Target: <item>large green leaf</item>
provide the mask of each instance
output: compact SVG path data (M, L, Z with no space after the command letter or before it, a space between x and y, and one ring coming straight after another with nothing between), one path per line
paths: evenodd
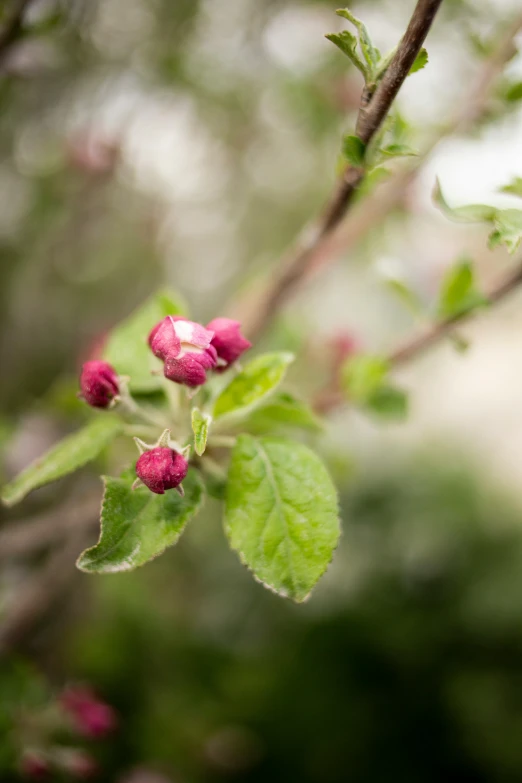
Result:
M105 413L98 416L80 430L66 437L34 462L2 489L1 498L4 504L10 506L20 501L30 492L35 489L73 472L98 456L103 449L121 432L123 424L118 417Z
M298 428L317 431L323 427L321 421L307 404L285 392L276 392L264 403L259 407L255 409L245 422L245 428L252 432L267 433L292 428Z
M276 388L283 379L289 365L294 359L292 354L285 352L264 353L248 363L240 373L234 377L217 398L214 405L214 415L216 419L228 414L241 415L247 413L266 399Z
M279 439L256 439L249 435L240 435L232 454L226 495L225 530L232 548L237 551L241 560L263 584L281 595L300 602L304 600L330 563L340 534L336 490L325 467L317 455L301 444Z
M132 477L116 478L104 477L105 488L101 516L101 532L99 542L82 553L77 562L78 569L92 573L108 573L132 570L161 554L166 548L176 543L187 522L200 508L203 498L203 486L198 474L191 469L182 485L186 494L182 497L174 490L169 490L163 495L154 494L144 487L131 491Z
M162 382L161 378L151 374L152 370L161 370L161 365L151 352L147 342L148 335L153 326L160 321L167 315L175 315L184 314L185 308L179 297L173 292L166 290L161 290L148 299L126 319L113 330L106 345L103 358L112 364L120 375L126 375L131 377L130 387L132 391L144 393L154 391L161 388Z

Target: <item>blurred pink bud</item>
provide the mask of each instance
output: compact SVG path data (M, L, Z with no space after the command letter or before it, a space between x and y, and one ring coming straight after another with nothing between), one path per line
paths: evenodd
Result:
M75 168L92 175L100 175L111 174L114 170L119 158L120 150L117 142L94 132L81 132L68 141L68 157L70 162Z
M80 686L67 688L61 695L60 702L64 710L72 719L76 730L85 737L102 737L110 733L116 728L117 720L115 712L111 706L102 701L88 688Z
M50 767L46 758L36 751L26 751L21 759L20 768L22 776L32 780L45 780L49 778L50 772Z
M164 374L169 380L192 387L196 387L205 383L207 379L206 372L216 366L217 354L215 349L211 344L214 333L199 324L178 316L167 316L150 331L148 340L152 351L156 356L164 361Z
M84 363L80 377L80 384L81 394L85 401L93 407L102 408L107 408L119 391L118 377L113 367L107 362L94 360Z
M360 351L360 344L357 338L350 334L345 332L341 332L331 338L330 343L333 357L334 367L340 364L348 357Z
M187 474L188 468L188 463L184 456L167 447L157 447L143 453L139 458L136 465L136 473L139 478L153 493L164 494L166 490L173 489L179 486Z
M240 330L241 324L237 321L221 317L213 320L208 324L206 328L214 332L211 344L215 349L220 360L220 366L216 367L217 371L223 371L234 362L247 350L253 346L241 333Z
M73 750L64 755L60 761L60 765L64 771L73 777L82 780L88 780L99 774L99 767L96 761L91 755L80 750Z

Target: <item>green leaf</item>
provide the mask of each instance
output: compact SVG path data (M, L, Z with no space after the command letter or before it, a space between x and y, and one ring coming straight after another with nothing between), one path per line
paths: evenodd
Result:
M161 365L151 352L147 342L148 335L153 326L167 315L175 315L184 314L185 308L177 295L167 290L161 290L147 300L126 319L114 329L111 333L104 352L103 358L114 366L119 374L131 376L130 388L132 392L148 393L161 388L162 384L161 378L151 374L151 371L161 369Z
M389 384L388 379L390 366L387 360L383 357L372 355L358 355L349 358L343 365L342 372L343 387L350 401L370 412L384 418L397 419L404 418L408 411L408 399L405 393Z
M277 392L263 404L254 411L245 422L245 428L252 432L263 433L279 431L283 429L298 428L316 431L322 428L321 421L310 408L307 404L285 392Z
M415 318L424 318L424 308L421 301L415 292L401 280L396 278L389 278L384 281L388 287L404 305Z
M358 30L359 44L362 53L368 67L369 73L373 73L380 59L380 53L374 46L372 42L368 31L363 22L356 17L347 9L337 9L336 14L350 21Z
M522 177L515 177L509 184L504 186L500 188L500 192L506 193L522 197Z
M285 352L265 353L249 362L239 374L235 376L216 399L214 407L214 419L228 414L245 414L263 402L276 388L285 376L287 368L294 358L292 354Z
M503 97L509 102L519 102L522 98L522 80L508 85L504 92Z
M476 286L473 268L469 261L462 261L450 268L443 279L439 295L438 314L440 318L450 318L462 315L487 304L487 300L478 290Z
M504 244L507 248L509 253L514 253L519 247L522 236L522 211L514 209L508 209L504 210L497 210L493 220L494 229L489 238L489 247L492 248L498 245Z
M200 456L204 453L206 447L209 429L212 419L211 415L203 412L196 407L192 409L191 422L194 435L195 450L197 455Z
M369 76L367 67L365 65L361 60L357 52L357 39L353 34L345 30L338 33L327 34L325 37L337 46L351 61L354 65L363 75L366 81Z
M362 166L364 162L365 149L365 145L356 135L347 135L343 137L342 152L345 159L352 165L356 167Z
M80 430L66 437L34 462L2 489L1 496L2 502L8 506L14 505L25 497L31 491L73 472L97 457L104 448L122 431L123 423L119 418L110 414L101 414Z
M388 157L399 157L414 156L418 156L418 152L407 145L403 144L394 143L380 149L380 152L384 155Z
M301 444L278 439L256 439L248 435L240 435L232 454L225 506L225 530L232 548L237 551L241 560L265 586L279 594L299 602L305 600L313 587L329 565L340 535L336 490L325 467L317 455Z
M491 222L495 217L497 212L496 208L486 205L477 204L473 205L468 205L455 208L450 207L443 195L438 179L432 194L434 202L448 218L461 222Z
M78 569L91 573L111 573L131 570L158 556L167 548L176 543L187 522L199 509L203 500L203 486L198 474L191 468L183 484L185 494L183 498L174 490L169 490L163 495L154 494L144 487L135 490L131 490L132 476L123 478L103 477L105 488L101 516L101 532L99 542L82 553L77 562Z
M409 76L413 74L424 68L428 62L428 54L427 50L423 47L419 52L416 57L413 64L410 69Z
M368 397L365 407L371 412L383 418L391 420L401 420L406 418L409 410L409 403L407 394L402 390L388 385L384 385L377 389Z

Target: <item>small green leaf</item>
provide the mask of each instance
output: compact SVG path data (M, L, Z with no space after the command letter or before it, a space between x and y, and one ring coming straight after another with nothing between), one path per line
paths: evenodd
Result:
M132 477L128 476L124 478L103 477L105 488L101 516L101 532L99 542L82 553L76 563L80 570L91 573L111 573L131 570L160 555L164 550L177 542L187 522L199 509L203 500L203 486L198 474L191 469L183 483L185 495L181 497L175 490L169 490L163 495L154 494L144 487L135 490L131 489Z
M214 407L214 415L216 419L227 414L245 414L263 402L269 394L273 392L285 376L287 368L294 358L292 354L285 352L265 353L249 362L239 374L235 376L216 399Z
M455 208L450 207L443 195L438 179L432 194L434 202L448 218L461 222L489 222L493 221L496 215L497 209L491 206L478 204L472 205L468 205Z
M256 439L248 435L240 435L232 454L225 506L225 530L231 546L238 553L241 560L265 586L281 595L299 602L305 600L313 587L329 565L340 535L336 490L325 467L317 455L301 444L278 439Z
M160 290L137 309L126 319L113 330L106 345L103 358L114 366L119 374L130 376L130 385L131 391L145 393L151 392L161 388L162 384L161 378L151 374L151 371L161 369L159 362L153 355L147 343L148 335L153 326L167 315L175 315L184 314L185 308L177 295L167 290Z
M350 21L358 29L359 43L362 53L368 67L369 73L373 73L380 59L380 53L374 46L372 42L368 31L364 23L352 14L347 8L337 10L336 14Z
M388 157L399 157L414 156L418 156L418 152L407 145L403 144L394 143L380 149L380 152L384 155Z
M504 186L500 188L500 192L501 192L522 197L522 177L515 177L509 184Z
M245 427L249 432L263 433L274 432L291 428L298 428L316 431L322 429L322 423L307 404L285 392L276 392L266 402L256 409L252 413L245 422Z
M206 447L209 429L212 419L211 415L203 412L196 407L192 409L191 422L194 435L195 450L197 455L201 457L204 452Z
M110 414L101 414L80 430L66 437L34 462L2 489L1 496L2 502L8 506L14 505L25 497L31 491L73 472L97 457L104 448L122 431L123 423L119 418Z
M377 389L368 397L365 407L371 412L383 418L391 420L401 420L407 417L409 407L408 395L402 390L388 385L384 385Z
M504 92L503 97L509 102L519 102L522 98L522 81L519 81L508 85Z
M515 252L519 247L522 236L522 211L514 209L508 209L504 210L497 210L493 220L494 229L489 238L489 244L490 248L504 244L511 254Z
M371 355L358 355L349 358L345 363L342 370L343 387L350 401L371 413L387 418L394 419L404 418L408 411L408 399L405 393L389 384L388 377L390 367L388 361L383 357Z
M342 152L345 159L352 165L356 167L362 166L364 162L365 146L363 142L355 135L347 135L343 137Z
M424 68L428 62L428 53L425 48L421 48L415 59L413 64L410 69L409 76L413 74Z
M469 261L462 261L450 268L443 279L439 295L438 314L440 318L450 318L462 315L487 304L487 299L477 290L472 266Z
M415 292L405 283L401 280L396 278L389 278L384 281L388 287L404 305L415 318L423 319L424 315L424 308L421 301Z
M337 46L351 61L354 65L363 75L366 81L369 76L367 67L365 65L361 60L357 52L357 39L353 34L345 30L338 33L327 34L325 37Z

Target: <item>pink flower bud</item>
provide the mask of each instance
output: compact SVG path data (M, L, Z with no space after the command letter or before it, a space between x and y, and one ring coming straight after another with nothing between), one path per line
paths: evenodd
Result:
M211 344L216 350L218 356L222 363L217 371L223 371L234 362L247 350L253 346L241 333L240 330L241 323L227 318L217 318L208 323L206 328L214 332Z
M113 367L107 362L94 360L84 363L80 377L80 383L81 395L89 405L99 408L107 408L119 391L118 377Z
M46 758L36 751L26 751L21 759L20 768L22 776L32 780L48 780L50 773L50 767Z
M166 490L173 489L179 486L187 474L189 464L183 455L167 447L157 447L144 452L139 458L136 465L136 473L139 478L153 493L164 494Z
M165 362L164 373L167 378L175 382L193 387L206 383L206 371L215 367L217 360L217 354L211 343L213 332L196 323L179 316L168 316L155 326L149 335L149 344L154 354Z
M113 731L116 727L117 723L116 715L112 707L99 699L90 689L81 686L77 686L66 689L61 696L60 701L63 708L73 720L75 728L82 735L88 737L102 737Z
M80 750L73 750L62 758L61 763L61 767L72 777L82 780L88 780L99 774L99 767L96 761L91 755Z

